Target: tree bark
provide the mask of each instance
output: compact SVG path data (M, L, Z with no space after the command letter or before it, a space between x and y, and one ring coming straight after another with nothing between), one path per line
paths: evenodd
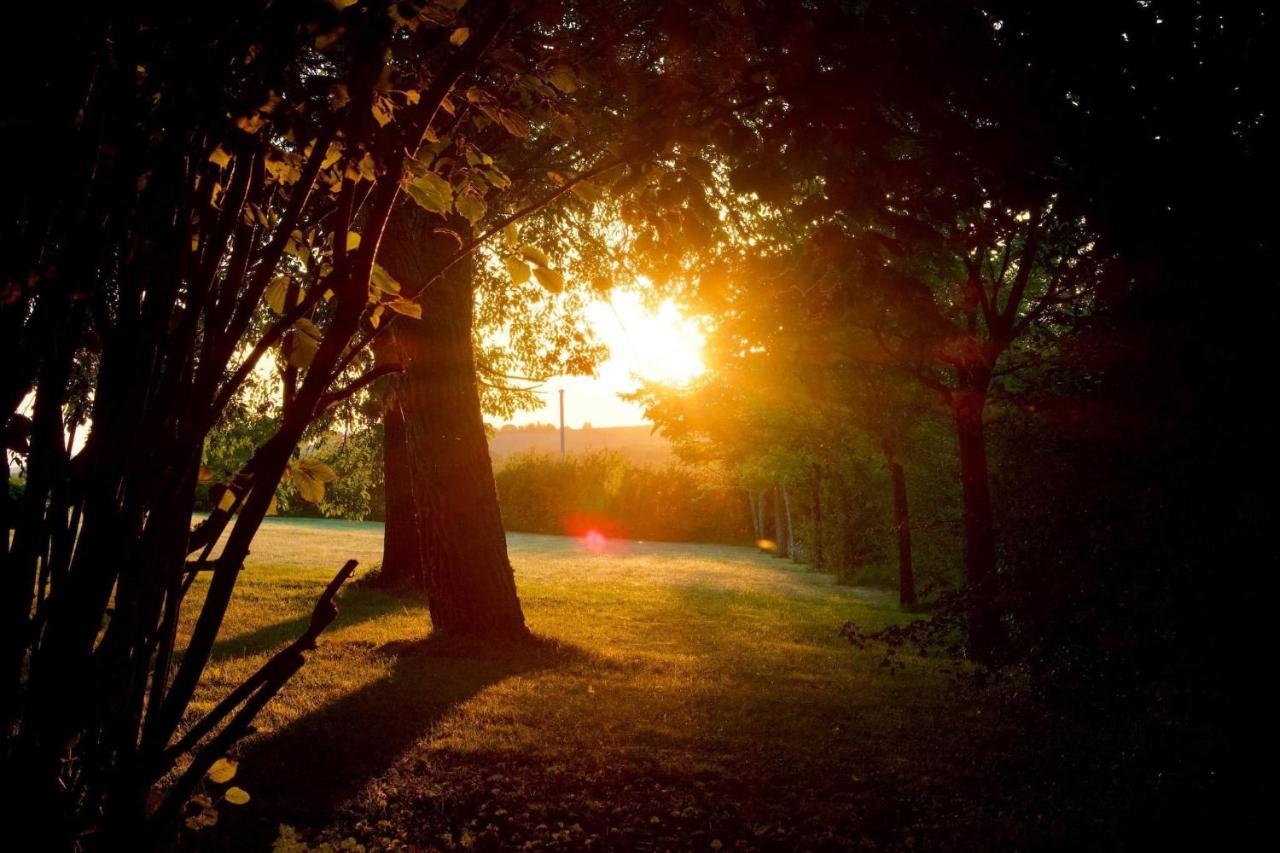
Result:
M811 480L812 490L813 524L813 569L819 571L824 570L824 556L823 543L824 533L821 492L821 466L815 462L812 467L812 476Z
M784 558L790 556L789 543L789 520L785 511L782 487L775 484L772 495L775 527L775 545L774 556Z
M797 546L794 521L791 509L790 496L785 484L781 489L786 525L788 554L793 562L799 562L801 558L800 550Z
M410 471L411 457L406 432L405 415L401 397L401 386L414 377L402 377L396 380L386 399L383 415L384 450L384 499L385 509L383 557L380 573L380 584L394 589L425 591L424 563L419 547L416 529L418 511L413 492L413 478L406 474ZM379 362L394 363L396 349L388 334L380 343L377 354Z
M900 605L905 607L914 606L917 602L916 597L912 551L911 527L906 480L904 468L898 460L892 442L886 439L882 444L887 464L891 475L893 495L893 518L898 550L899 590Z
M760 506L760 501L755 491L748 489L747 493L753 526L754 540L757 546L764 537Z
M952 409L957 431L964 525L964 567L969 599L969 653L976 661L989 662L994 659L1001 642L1000 622L994 596L996 562L994 520L991 499L983 417L987 395L987 380L980 377L955 395Z
M508 555L476 382L472 332L474 294L470 259L463 259L425 290L422 319L399 318L391 332L395 356L405 368L392 390L402 417L404 442L400 450L389 440L386 461L404 468L386 471L388 484L407 474L411 492L388 491L388 522L401 530L411 517L413 537L387 537L383 561L402 577L417 576L426 596L435 633L487 637L522 636L527 633ZM391 218L380 256L381 265L409 291L433 276L457 247L453 238L432 232L434 223L415 208L402 205Z

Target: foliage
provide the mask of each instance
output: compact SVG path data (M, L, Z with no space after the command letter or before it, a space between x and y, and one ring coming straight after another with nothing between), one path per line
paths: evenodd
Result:
M630 538L656 541L743 542L750 541L744 494L707 469L675 464L659 468L637 464L614 452L604 451L562 458L531 451L508 458L495 472L504 524L508 530L583 536L593 529L609 538Z

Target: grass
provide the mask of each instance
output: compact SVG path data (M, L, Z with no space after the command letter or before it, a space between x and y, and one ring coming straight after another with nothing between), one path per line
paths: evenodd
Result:
M258 719L258 732L237 746L238 783L253 795L245 807L222 806L220 823L194 840L206 849L267 850L285 823L309 841L353 838L372 849L900 849L987 849L1065 843L1094 817L1053 793L1035 744L1035 719L1009 713L984 694L958 687L930 660L913 658L901 672L886 673L877 652L853 650L835 631L849 617L873 627L905 620L888 591L837 587L826 577L740 547L618 543L602 554L583 551L569 538L512 534L509 547L528 621L539 640L524 646L474 650L430 642L423 604L355 584L341 593L339 617L302 670ZM205 709L301 631L318 591L347 556L359 558L364 572L380 558L380 525L276 519L264 528L240 585L197 705Z

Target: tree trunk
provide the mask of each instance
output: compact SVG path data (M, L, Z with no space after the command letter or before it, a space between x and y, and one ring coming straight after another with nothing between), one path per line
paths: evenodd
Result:
M753 490L748 489L747 493L753 528L754 540L757 545L764 537L761 514L757 493Z
M413 492L413 478L408 476L411 460L406 432L405 416L400 389L406 378L400 377L388 395L383 415L384 447L384 490L385 502L384 545L380 578L381 584L391 588L425 590L424 563L418 544L417 525L417 506ZM379 347L379 361L394 362L393 347L389 345Z
M891 442L886 439L882 444L887 464L891 475L893 495L893 517L898 549L899 589L900 605L904 607L915 606L916 597L912 551L911 528L905 471L902 465L897 461L895 451Z
M789 520L784 509L783 491L780 486L774 485L772 498L773 502L775 529L776 534L774 556L784 558L790 556L789 543Z
M793 562L799 562L801 558L800 550L797 546L794 521L791 509L789 492L784 484L781 490L785 516L788 553Z
M508 555L476 383L472 331L474 293L470 259L463 259L425 289L422 319L398 318L392 332L395 355L405 369L393 388L403 421L403 455L388 441L387 462L405 466L386 472L388 484L408 474L410 492L399 489L387 493L389 524L401 524L412 517L414 537L387 537L383 562L408 577L412 565L426 594L434 631L442 634L480 636L521 636L527 633ZM457 247L453 239L431 231L435 224L415 208L402 205L390 220L379 261L410 292L429 280Z
M962 494L964 534L964 567L969 599L969 653L977 661L988 662L994 659L1001 641L999 618L994 597L996 562L994 525L985 442L983 417L987 394L987 381L980 380L958 394L952 408L957 432Z
M812 489L813 545L813 570L820 571L824 569L824 555L823 544L824 532L821 493L821 466L815 462L812 467L811 485Z

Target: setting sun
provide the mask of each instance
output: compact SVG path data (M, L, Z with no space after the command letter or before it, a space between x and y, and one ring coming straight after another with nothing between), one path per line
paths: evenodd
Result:
M612 360L621 361L635 377L646 381L682 385L702 374L706 369L702 358L705 336L696 322L684 316L676 305L669 300L662 302L655 311L648 309L637 293L617 293L607 302L595 307L593 320L596 333L609 348Z

